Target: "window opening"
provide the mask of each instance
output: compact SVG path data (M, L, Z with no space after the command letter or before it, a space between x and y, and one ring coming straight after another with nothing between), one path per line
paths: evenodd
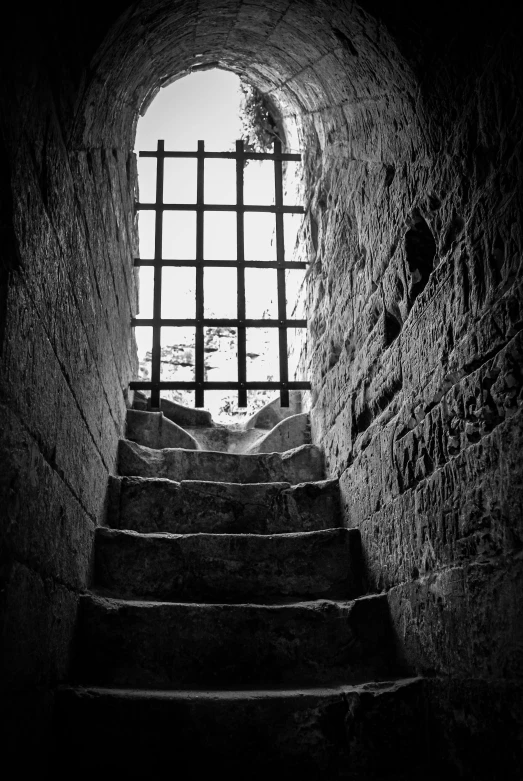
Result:
M154 274L152 316L132 319L133 327L152 329L151 379L131 382L131 389L151 390L151 408L159 408L161 390L195 390L195 407L204 407L205 391L234 389L238 391L238 407L246 407L248 390L280 390L281 406L289 406L289 390L310 390L308 381L289 381L288 344L288 329L306 328L306 319L289 319L287 312L286 276L289 269L306 269L306 263L285 260L284 215L303 214L303 206L285 204L283 194L283 162L301 160L300 154L284 153L280 140L275 140L272 154L247 151L243 140L237 140L235 152L206 152L204 141L198 141L197 151L167 151L163 140L159 140L156 151L139 151L140 157L156 159L156 189L154 202L141 202L136 205L141 214L154 214L154 257L135 258L135 266L152 268ZM237 350L237 378L212 382L205 379L205 356L206 330L209 326L228 328L235 335ZM183 328L189 343L194 332L194 380L162 380L162 329ZM205 309L205 269L232 269L236 271L236 317L207 317ZM247 376L248 338L260 333L252 329L271 329L274 338L277 334L279 361L279 380L252 380ZM246 309L246 277L251 269L274 269L276 274L276 317L249 318ZM206 215L235 215L236 227L236 258L210 259L205 251ZM235 160L236 198L234 203L210 203L205 198L205 164L207 160ZM172 267L179 269L195 269L195 302L193 315L180 317L165 317L171 297L164 281ZM274 204L245 203L245 165L248 160L272 161L274 165ZM184 160L196 159L196 197L193 203L164 199L176 192L176 186L165 183L166 163L175 158ZM246 254L245 225L255 215L261 215L266 219L273 219L276 237L274 258L262 259ZM195 219L195 240L193 257L180 257L180 251L171 251L178 245L177 234L181 232L180 216ZM171 241L165 242L166 215L178 217L173 224Z

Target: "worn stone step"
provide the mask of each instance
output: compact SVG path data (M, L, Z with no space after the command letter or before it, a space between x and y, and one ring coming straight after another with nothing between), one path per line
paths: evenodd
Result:
M298 447L304 444L309 444L311 440L309 415L306 413L301 413L285 418L277 424L260 439L251 445L247 452L254 454L259 453L281 452Z
M422 679L404 679L399 681L327 687L233 691L146 691L133 689L67 688L58 691L56 699L55 733L58 737L54 778L68 778L81 757L82 770L94 778L140 778L155 779L175 777L182 779L226 778L235 780L298 779L305 781L332 781L337 778L355 781L412 781L419 778L445 777L431 774L437 770L438 756L428 759L426 706ZM86 751L86 739L95 729L97 750Z
M193 450L201 449L198 443L191 434L169 419L161 412L127 410L126 419L126 439L150 448L160 449L167 448L181 448Z
M341 680L353 682L390 677L399 672L399 666L395 663L394 640L390 624L386 594L340 602L323 600L280 605L169 603L119 600L87 595L81 598L78 631L78 656L74 679L86 684L167 688L193 687L205 682L208 686L319 685Z
M189 426L194 427L209 427L214 426L211 413L207 410L188 407L161 397L160 402L160 409L163 414L179 426L186 428ZM134 391L133 409L141 411L150 411L150 396L140 391Z
M119 475L126 476L157 477L180 481L185 480L201 480L242 483L288 482L294 485L302 482L322 480L323 476L323 459L320 450L312 445L304 445L281 454L275 453L251 455L180 449L152 449L127 440L120 440L118 461Z
M214 425L211 413L207 410L189 407L161 397L160 402L160 408L164 415L181 427L185 428L188 426L203 426L210 427Z
M300 413L283 419L268 431L254 428L242 429L230 426L216 425L212 428L206 427L190 428L186 429L199 444L199 449L235 453L246 453L253 454L260 453L283 452L310 443L310 428L309 417L307 413ZM148 442L137 440L142 444L148 445Z
M234 428L224 425L215 424L213 427L187 427L187 431L199 443L199 449L203 450L236 453L246 453L257 441L262 440L266 433L262 430L254 429L244 429ZM306 444L303 441L298 444Z
M282 407L279 395L253 414L244 424L245 429L255 428L260 429L270 430L282 420L286 418L303 412L302 401L302 392L298 390L291 390L289 393L289 407Z
M95 535L95 587L109 590L112 595L127 598L151 598L161 600L241 602L285 598L319 598L346 599L361 595L361 559L359 530L344 528L320 531L274 535L226 534L142 534L99 527Z
M161 478L113 477L110 481L110 497L109 524L114 528L129 529L144 533L167 532L178 534L200 532L225 533L248 533L267 534L318 530L334 528L339 525L340 513L339 488L337 479L291 485L287 483L261 483L247 484L188 481L177 482Z

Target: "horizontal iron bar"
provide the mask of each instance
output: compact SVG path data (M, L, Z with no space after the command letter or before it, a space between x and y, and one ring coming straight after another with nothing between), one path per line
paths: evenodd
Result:
M192 260L163 259L159 261L152 259L148 259L134 258L134 267L146 266L147 267L162 266L185 267L238 267L240 264L246 267L259 268L279 268L306 269L309 264L302 262L292 262L292 261L280 263L276 261L245 261L241 262L236 260L206 260L199 262Z
M133 381L129 383L130 390L136 390L140 389L145 390L155 387L166 390L195 390L200 387L206 390L236 390L240 389L251 390L279 390L283 389L294 390L309 390L311 386L310 382L302 381L290 381L286 383L276 382L247 382L243 383L235 382L216 382L204 381L203 383L189 382L160 381L156 384L150 381Z
M133 318L130 324L134 327L159 325L161 327L196 327L197 325L223 327L258 327L303 328L307 328L307 319L301 319L293 320L289 319L284 320L264 319L247 319L243 320L223 318L204 318L203 320L191 319L162 319L146 318L148 319Z
M202 157L205 159L216 158L236 160L238 156L235 151L227 152L211 152L205 151L203 154L196 151L166 151L158 153L158 151L139 151L139 157L157 158L159 156L166 158L195 158ZM272 161L276 160L289 161L301 161L301 154L283 153L277 156L273 153L254 153L246 152L241 156L245 160L267 160Z
M264 205L213 204L188 204L184 203L174 204L170 203L166 204L146 203L137 202L135 206L137 210L160 211L219 211L267 213L300 214L304 214L304 206L286 206Z

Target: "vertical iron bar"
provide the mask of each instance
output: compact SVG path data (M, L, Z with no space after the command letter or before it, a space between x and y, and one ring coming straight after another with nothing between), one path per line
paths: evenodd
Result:
M156 194L155 223L155 238L153 304L153 337L151 363L151 379L153 386L151 390L150 405L151 409L160 409L160 390L159 386L161 371L161 325L162 269L163 217L163 194L164 172L164 140L158 140L157 151Z
M237 316L238 320L237 347L238 375L239 388L238 393L238 407L247 407L247 392L245 388L246 376L246 327L240 323L245 322L246 314L245 289L244 224L244 147L243 140L236 140L236 162L237 218Z
M286 299L285 270L283 266L285 259L284 234L284 215L280 210L276 215L276 239L277 263L282 266L277 269L278 309L278 318L280 322L279 333L279 366L281 383L288 384L288 357L287 330L285 326L286 316ZM281 155L282 151L281 141L275 140L274 146L275 190L275 205L279 207L283 206L283 176ZM289 389L285 387L280 390L280 403L282 407L289 407Z
M204 329L203 325L204 311L204 269L203 265L204 255L204 162L204 141L199 139L198 144L197 171L197 202L196 225L196 319L197 323L195 334L195 381L197 385L195 393L195 407L200 408L204 406L204 391L203 387L204 377Z

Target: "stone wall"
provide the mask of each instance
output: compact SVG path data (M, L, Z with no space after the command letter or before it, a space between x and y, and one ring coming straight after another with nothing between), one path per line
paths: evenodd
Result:
M361 528L371 589L388 589L395 626L410 664L424 671L496 681L498 701L506 681L521 674L521 469L518 456L521 439L521 58L516 20L498 3L488 16L444 0L426 15L418 3L363 0L359 5L341 0L178 0L96 0L86 5L51 1L17 8L1 52L0 250L1 590L3 657L11 732L5 741L39 762L38 741L45 738L54 686L66 677L77 595L88 582L93 528L103 517L107 476L112 470L124 419L127 383L136 369L130 319L136 307L132 257L137 250L133 206L136 177L132 148L136 121L161 86L194 69L219 66L244 74L266 93L288 129L295 126L306 155L307 210L299 252L311 262L308 278L310 337L304 359L313 387L311 398L314 438L325 448L328 472L340 476L346 525ZM474 687L463 686L456 695L461 702Z
M2 714L9 729L2 738L21 758L40 763L39 743L46 744L52 704L52 689L66 678L78 595L88 585L94 528L103 518L108 474L113 472L118 438L123 430L127 389L135 364L130 322L136 299L132 262L135 239L131 222L134 172L129 150L116 148L72 149L69 140L77 92L70 55L53 37L52 19L28 14L15 24L3 51L0 120L2 187L0 223L2 227L0 314L2 323L0 353L0 465L1 505L0 604L2 647Z
M507 18L501 31L469 19L469 30L459 16L454 20L463 35L439 51L421 45L414 66L418 83L405 108L394 94L360 102L345 111L347 123L340 129L334 124L331 141L320 129L316 153L309 152L307 187L313 192L308 222L302 234L303 253L312 259L307 292L311 331L304 363L313 385L311 401L314 440L324 446L329 474L340 476L346 525L361 528L370 588L389 590L391 609L400 640L412 665L423 672L478 677L517 678L523 668L522 544L523 490L520 461L523 415L522 375L521 218L521 54Z

